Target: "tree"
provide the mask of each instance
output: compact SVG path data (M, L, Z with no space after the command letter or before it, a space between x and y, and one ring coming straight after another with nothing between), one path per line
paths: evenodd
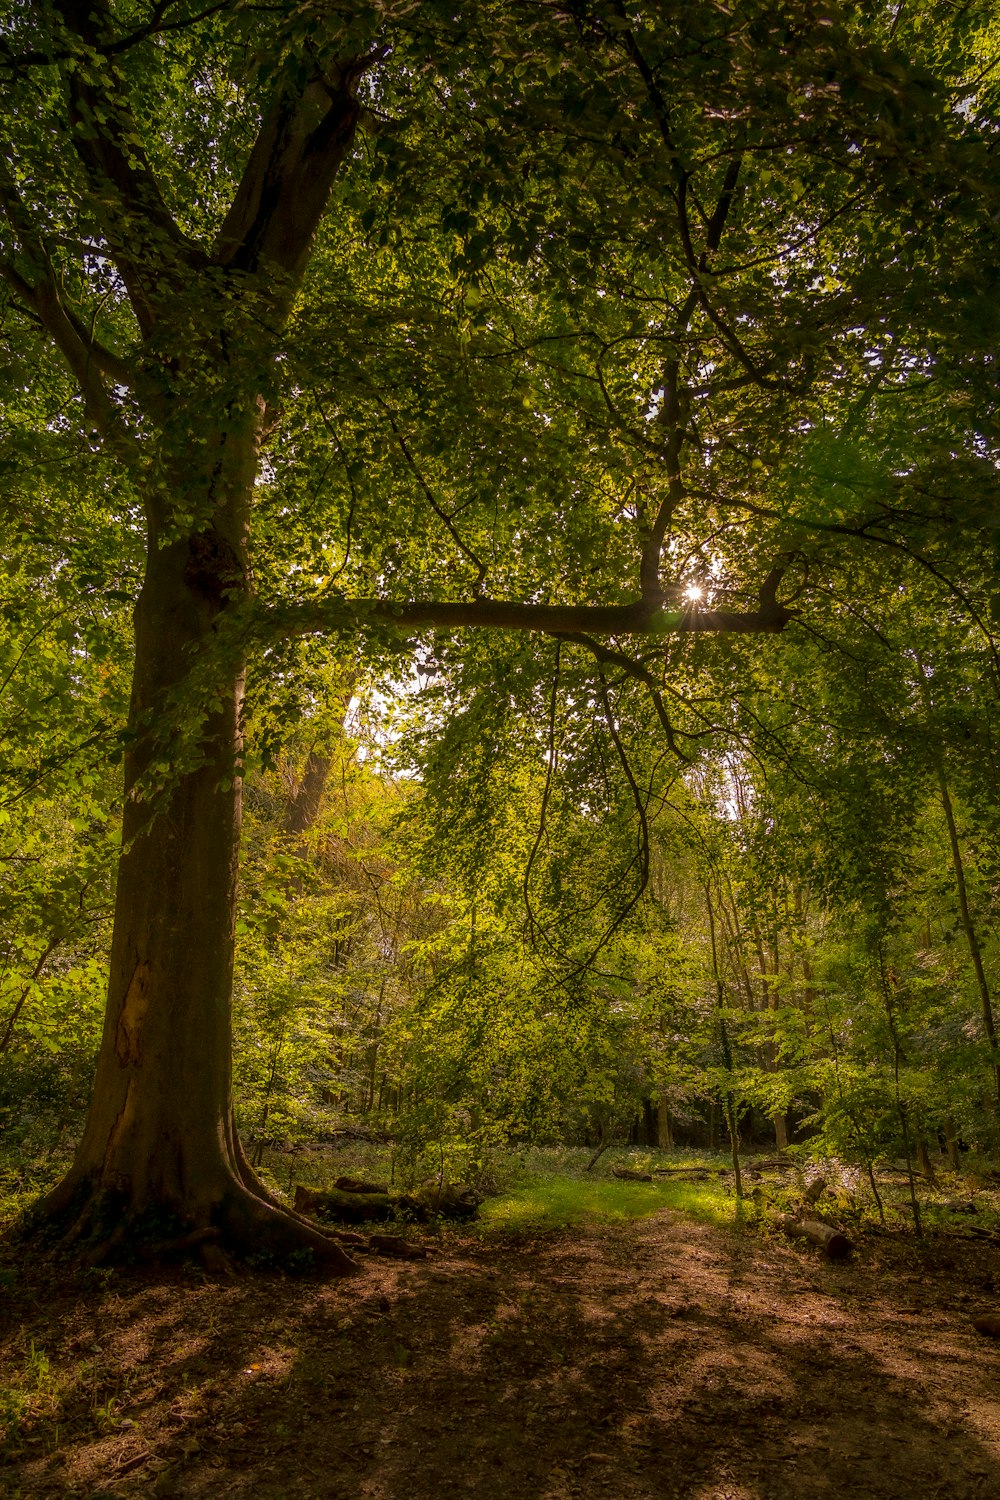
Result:
M126 533L144 549L124 764L124 818L105 1026L91 1110L73 1169L42 1207L102 1257L167 1209L184 1244L219 1239L236 1250L304 1245L339 1270L350 1265L334 1244L269 1198L244 1158L232 1120L230 1021L247 651L288 669L298 637L359 641L371 653L422 648L445 670L454 647L432 633L477 629L572 637L647 685L670 735L662 683L677 664L672 639L780 633L790 622L810 525L857 536L876 524L865 515L772 508L763 493L820 421L840 423L880 380L906 391L944 247L968 265L968 223L987 222L992 188L979 116L950 106L981 46L973 17L944 34L793 0L785 7L692 5L681 28L612 3L569 5L282 4L262 12L229 0L201 8L191 0L53 0L5 12L0 37L8 142L0 169L7 340L38 339L50 409L41 424L10 403L30 457L52 452L80 467L97 448L114 472ZM655 648L638 660L624 648L645 635ZM890 507L885 526L906 532L907 516ZM527 647L524 670L538 681L538 652Z

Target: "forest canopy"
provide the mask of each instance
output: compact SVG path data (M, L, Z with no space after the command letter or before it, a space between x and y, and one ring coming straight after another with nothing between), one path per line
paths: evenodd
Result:
M592 1136L645 1113L670 1129L806 1128L862 1164L933 1138L995 1140L1000 1083L993 1010L996 822L997 572L997 27L990 7L732 3L278 4L48 0L0 10L4 143L0 159L2 698L0 1108L83 1130L75 1160L41 1212L99 1260L166 1211L181 1237L217 1235L228 1248L301 1246L343 1270L347 1257L264 1184L239 1139L328 1127L344 1112L378 1115L414 1143Z

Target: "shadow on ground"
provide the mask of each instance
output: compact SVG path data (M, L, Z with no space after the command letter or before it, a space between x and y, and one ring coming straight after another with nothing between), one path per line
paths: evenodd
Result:
M1000 1279L997 1247L959 1244L927 1253L879 1240L847 1265L832 1265L810 1248L730 1233L663 1215L625 1227L502 1244L455 1241L426 1263L367 1262L363 1276L330 1285L259 1276L219 1285L192 1275L122 1276L53 1288L39 1267L9 1291L2 1367L11 1435L0 1469L0 1492L16 1496L294 1497L298 1500L428 1500L451 1496L711 1500L809 1500L855 1495L900 1500L995 1500L1000 1494L1000 1349L971 1328Z

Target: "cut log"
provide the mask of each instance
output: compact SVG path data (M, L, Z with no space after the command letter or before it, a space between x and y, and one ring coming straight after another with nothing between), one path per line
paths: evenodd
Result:
M852 1242L843 1231L816 1220L799 1220L790 1215L777 1215L775 1221L786 1233L792 1236L806 1239L822 1247L831 1258L841 1258L849 1254L853 1248Z
M614 1167L612 1170L612 1175L621 1180L641 1182L652 1182L653 1178L651 1173L626 1168Z

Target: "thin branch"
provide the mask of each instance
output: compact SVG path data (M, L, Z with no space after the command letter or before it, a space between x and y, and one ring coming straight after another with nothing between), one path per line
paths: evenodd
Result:
M548 742L548 761L536 835L525 866L522 885L524 903L527 914L529 932L533 944L537 942L539 926L531 903L530 884L532 870L546 831L547 812L557 760L556 727L556 716L561 665L561 642L557 640L549 709Z
M617 666L627 675L644 684L647 688L672 753L684 763L690 763L691 758L680 749L676 742L676 732L668 715L659 684L653 674L641 663L612 648L606 647L586 633L567 633L563 638L585 647L598 661Z
M31 993L33 984L39 979L49 958L62 939L57 935L52 936L40 955L32 970L28 981L24 985L11 1013L8 1018L0 1039L0 1056L7 1051L12 1040L15 1026Z
M452 518L439 504L413 456L406 439L391 409L382 402L394 434L405 459L415 476L431 508L445 527L459 551L477 570L477 579L472 591L474 597L479 597L488 572L488 567L470 546L466 544L454 524Z
M120 441L126 438L120 411L102 380L101 363L114 362L114 356L91 342L78 318L66 306L55 271L40 233L18 192L6 156L0 153L0 208L18 241L26 268L23 274L10 259L0 259L0 275L37 318L64 358L83 395L88 421L106 437Z
M629 786L639 819L639 855L640 883L634 899L638 900L648 884L650 852L648 818L645 804L620 737L611 706L606 679L602 670L598 668L601 699L610 736Z

